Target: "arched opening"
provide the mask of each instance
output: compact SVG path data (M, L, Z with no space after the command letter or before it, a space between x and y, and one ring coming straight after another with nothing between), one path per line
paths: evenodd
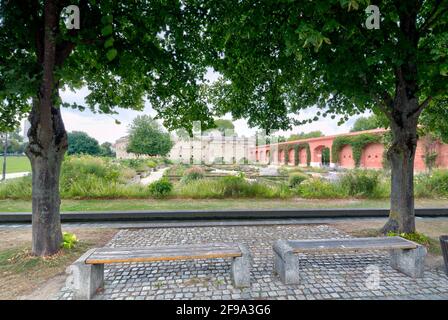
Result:
M266 161L269 165L270 163L270 150L267 150L266 153Z
M313 157L314 161L313 165L320 166L329 166L330 164L330 148L324 145L320 145L315 148L313 152Z
M259 155L258 151L255 151L255 159L257 163L259 160Z
M322 154L321 161L322 166L329 166L330 164L330 149L328 147L324 147L322 150Z

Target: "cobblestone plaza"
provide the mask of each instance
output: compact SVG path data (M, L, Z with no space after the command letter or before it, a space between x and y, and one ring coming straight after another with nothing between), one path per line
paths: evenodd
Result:
M301 283L297 285L284 285L273 271L273 253L272 246L275 240L288 239L346 238L350 236L333 227L323 224L319 225L240 226L127 229L120 230L107 246L114 247L140 247L166 245L194 244L216 242L238 242L246 244L253 254L253 262L251 274L251 288L238 289L233 287L230 280L230 259L224 259L156 262L158 263L129 263L105 265L105 289L96 295L95 299L119 300L188 299L210 300L229 299L302 299L310 300L319 299L448 299L448 277L440 270L426 270L423 278L413 279L389 267L389 254L385 251L368 251L328 254L299 254L301 277ZM56 298L61 299L71 299L73 293L65 286Z

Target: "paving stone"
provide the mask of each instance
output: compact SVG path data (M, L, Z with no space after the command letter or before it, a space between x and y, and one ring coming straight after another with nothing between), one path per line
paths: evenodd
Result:
M335 299L448 299L448 277L440 270L427 270L423 278L414 280L389 267L390 258L386 251L345 252L334 254L300 254L299 267L301 274L301 283L297 285L284 285L273 272L273 259L272 244L278 239L348 238L348 235L329 225L316 225L279 225L208 227L156 228L144 229L121 229L106 246L115 247L135 247L179 244L183 243L194 244L213 242L239 242L247 245L253 254L254 261L251 273L252 284L250 288L242 290L233 287L230 278L231 260L222 259L187 261L169 261L149 263L129 263L105 265L105 289L94 298L115 300L132 299L205 299L209 300L232 299L298 299L302 300ZM372 265L378 266L380 270L380 288L370 291L366 285L366 269ZM67 288L63 288L55 298L66 300L72 299L72 292Z

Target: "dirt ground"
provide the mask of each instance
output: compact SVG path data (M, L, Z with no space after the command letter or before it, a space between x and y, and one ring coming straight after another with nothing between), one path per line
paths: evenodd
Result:
M330 224L339 229L352 235L358 237L367 236L376 236L380 228L384 225L385 221L384 219L372 220L358 220L337 222ZM422 220L416 219L416 226L417 232L422 233L431 238L432 242L435 246L439 246L438 242L441 235L448 235L448 219L428 219ZM432 252L428 253L426 261L427 268L434 269L444 269L444 263L443 256L439 252L435 254L433 249Z
M0 265L0 300L33 299L49 299L61 289L65 283L66 276L65 273L66 268L80 256L84 252L91 248L104 246L113 236L119 230L113 229L89 228L64 228L64 231L74 233L80 241L77 248L57 255L47 259L40 259L30 256L29 252L31 245L31 229L25 229L22 228L13 230L0 230L0 255L7 255L11 252L14 254L12 258L4 259Z

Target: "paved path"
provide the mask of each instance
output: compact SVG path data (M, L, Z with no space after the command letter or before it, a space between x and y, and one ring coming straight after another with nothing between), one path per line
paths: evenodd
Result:
M350 236L332 226L324 225L279 225L275 226L184 227L180 228L128 229L120 230L107 245L111 247L134 247L215 242L238 242L246 244L253 254L254 261L251 273L251 288L238 289L233 287L230 278L230 259L181 261L169 261L150 263L134 263L105 265L105 290L97 295L94 299L116 300L193 299L213 300L230 299L302 299L310 300L321 299L448 299L448 278L441 270L426 270L424 278L413 279L391 268L389 254L384 251L364 251L355 253L321 254L303 254L299 261L301 273L301 283L297 285L284 285L273 271L273 256L272 245L276 239L295 239L346 238ZM69 289L64 287L55 299L71 299L72 294ZM373 268L378 272L379 282L370 281Z
M163 168L159 170L152 172L151 172L149 176L140 180L140 183L144 185L148 185L156 181L160 180L163 176L164 172L169 168L167 167L168 168Z
M6 174L6 178L7 180L10 179L18 178L26 176L32 174L29 172L19 172L15 173L12 173ZM1 180L1 175L0 178Z

